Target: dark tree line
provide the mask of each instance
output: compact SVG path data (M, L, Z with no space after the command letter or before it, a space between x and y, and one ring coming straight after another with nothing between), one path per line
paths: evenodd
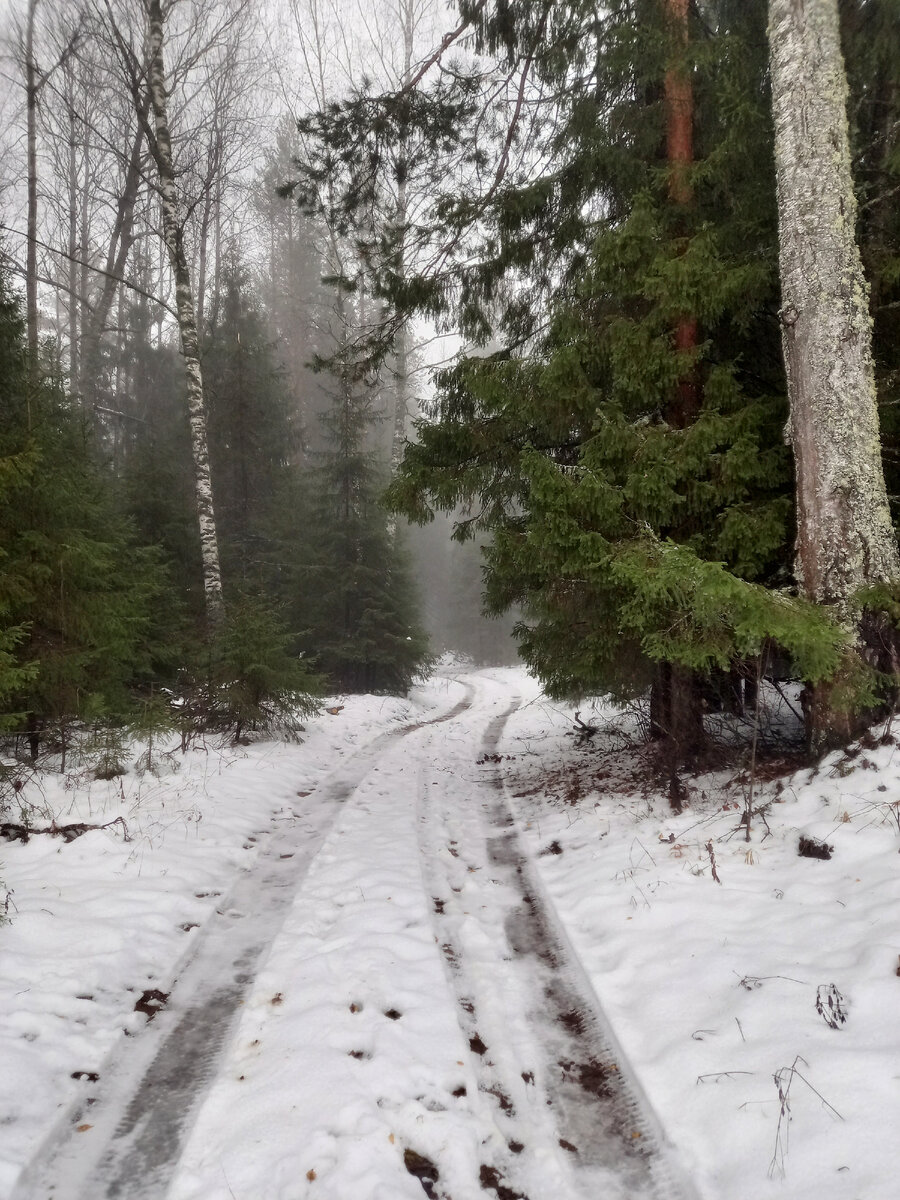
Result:
M176 344L160 334L153 302L140 296L125 307L123 337L100 345L96 386L108 402L91 414L46 346L33 366L18 299L4 282L0 310L0 555L0 614L4 620L0 680L4 728L30 751L63 745L74 730L108 723L140 724L144 712L157 722L165 696L175 702L169 720L196 728L221 726L239 737L246 729L301 715L321 689L404 692L427 661L427 643L416 616L414 589L402 546L379 502L388 464L374 453L375 383L288 365L255 284L236 258L220 284L221 300L200 335L211 480L221 558L224 612L217 627L208 628L185 380ZM314 250L320 234L305 225L305 282L313 299L305 316L325 350L334 295L319 283L325 268Z

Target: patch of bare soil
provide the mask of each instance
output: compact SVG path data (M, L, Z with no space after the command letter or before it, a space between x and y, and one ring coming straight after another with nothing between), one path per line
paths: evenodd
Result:
M152 1020L166 1004L170 995L154 988L145 990L135 1004L134 1011L143 1013L148 1017L148 1021Z
M493 1190L499 1200L528 1200L524 1193L515 1191L504 1184L498 1170L494 1167L482 1165L480 1169L480 1185L485 1190Z
M434 1185L439 1179L439 1171L434 1162L425 1156L407 1147L404 1153L404 1164L408 1173L419 1180L426 1195L431 1200L438 1200Z

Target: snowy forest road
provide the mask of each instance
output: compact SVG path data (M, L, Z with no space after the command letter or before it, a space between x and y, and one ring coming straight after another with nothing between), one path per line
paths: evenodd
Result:
M498 746L505 722L520 702L505 679L482 672L463 678L466 696L439 716L384 733L335 769L312 794L294 828L272 835L255 868L240 879L200 938L163 1011L125 1046L89 1113L68 1117L21 1178L13 1200L306 1200L412 1200L423 1195L439 1200L577 1200L674 1200L691 1196L604 1020L595 996L543 892L517 832Z

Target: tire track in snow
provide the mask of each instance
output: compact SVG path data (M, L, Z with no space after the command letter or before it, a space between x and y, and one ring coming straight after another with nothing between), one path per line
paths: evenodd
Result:
M504 1200L543 1200L564 1195L618 1200L689 1200L695 1193L679 1172L659 1124L605 1021L595 993L569 944L520 839L504 790L503 770L498 763L484 771L480 782L484 803L471 808L484 814L482 822L462 821L446 806L441 814L427 795L423 795L422 834L431 862L445 864L446 897L435 897L435 926L457 996L460 1024L469 1039L482 1092L498 1101L494 1119L506 1140L508 1152L496 1154L487 1176L482 1166L482 1186ZM511 1029L524 1024L530 1037L517 1030L518 1043L533 1060L512 1068L508 1051L503 1074L495 1067L497 1028L485 1043L480 1034L482 1000L492 998L473 981L465 945L459 941L464 915L474 912L471 878L478 879L487 911L499 902L506 910L492 973L495 989L512 995L523 990L533 998L522 1013L509 1014ZM555 1190L527 1196L520 1182L533 1171L532 1155L555 1155L559 1170ZM483 735L481 765L491 763L506 723L519 704L517 700L490 721ZM544 1096L544 1121L534 1110L537 1096ZM548 1146L547 1114L552 1124ZM458 864L468 859L463 875Z
M76 1101L66 1109L19 1178L10 1200L160 1200L172 1175L201 1102L235 1030L242 1003L259 966L283 924L296 893L346 801L377 764L383 753L412 732L453 720L471 706L475 688L465 683L467 695L444 714L385 731L351 756L312 790L320 802L286 831L273 829L255 865L235 884L201 932L179 970L167 1006L137 1036L118 1047L103 1070L101 1094L89 1101Z
M466 758L460 763L451 752L449 730L443 752L433 756L453 778L445 796L432 791L440 785L435 778L420 785L419 827L425 882L433 893L433 924L443 953L447 982L456 999L458 1022L470 1049L470 1069L477 1082L477 1093L461 1099L478 1130L481 1158L472 1164L470 1188L506 1200L547 1200L578 1195L566 1150L559 1145L538 1064L542 1054L524 1013L522 975L504 938L504 917L516 899L497 879L486 876L491 866L485 851L485 825L478 811L493 798L483 780L477 777L467 804L460 805L459 780L471 778L479 745L485 738L490 749L520 701L516 697L504 711L463 739ZM429 1194L441 1200L455 1200L437 1184Z

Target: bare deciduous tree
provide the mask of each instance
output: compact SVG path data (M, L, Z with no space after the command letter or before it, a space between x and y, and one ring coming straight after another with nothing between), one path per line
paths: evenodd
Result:
M38 110L41 94L55 71L64 65L77 46L80 34L80 13L70 5L65 5L57 15L63 34L58 51L48 67L42 69L37 62L38 16L39 0L28 0L23 27L19 30L17 58L22 71L25 99L27 212L26 221L26 261L25 265L27 341L33 370L37 362L39 335L38 276Z

